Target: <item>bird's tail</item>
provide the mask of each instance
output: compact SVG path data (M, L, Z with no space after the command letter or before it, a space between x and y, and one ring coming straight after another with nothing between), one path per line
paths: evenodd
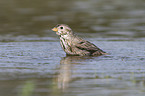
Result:
M107 55L109 54L101 50L100 50L95 52L91 55L95 56L96 54L96 56L103 55Z

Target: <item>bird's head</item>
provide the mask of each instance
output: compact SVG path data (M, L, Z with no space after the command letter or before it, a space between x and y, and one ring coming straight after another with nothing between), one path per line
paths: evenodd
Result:
M72 30L68 25L64 24L59 24L55 26L52 30L56 32L57 35L61 36L65 35L69 35L73 34Z

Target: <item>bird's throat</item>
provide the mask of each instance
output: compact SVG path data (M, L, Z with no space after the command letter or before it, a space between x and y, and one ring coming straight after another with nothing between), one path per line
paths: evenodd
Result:
M66 40L70 39L70 36L68 34L67 34L60 35L60 38L64 38Z

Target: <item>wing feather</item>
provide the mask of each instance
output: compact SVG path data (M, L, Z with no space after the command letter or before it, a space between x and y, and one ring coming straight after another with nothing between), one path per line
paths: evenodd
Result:
M99 55L106 54L106 52L105 52L92 43L90 43L90 42L85 40L81 40L77 45L76 43L76 47L82 50L86 50L86 51L90 52L90 55Z
M76 47L86 50L90 51L88 50L92 51L91 50L97 51L98 50L102 50L100 49L95 45L94 44L89 42L90 41L82 40L77 44L76 43Z

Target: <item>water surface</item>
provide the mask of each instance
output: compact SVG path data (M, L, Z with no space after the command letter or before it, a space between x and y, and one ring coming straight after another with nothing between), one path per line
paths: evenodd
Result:
M5 96L75 96L97 96L144 96L145 92L145 27L144 29L145 21L145 2L142 0L125 0L80 0L42 0L30 0L32 1L25 0L21 1L15 0L5 0L7 1L0 0L0 27L0 91L0 95ZM58 36L50 30L58 23L64 23L70 25L73 30L80 36L93 43L105 51L110 54L97 57L92 57L66 56L60 46Z

